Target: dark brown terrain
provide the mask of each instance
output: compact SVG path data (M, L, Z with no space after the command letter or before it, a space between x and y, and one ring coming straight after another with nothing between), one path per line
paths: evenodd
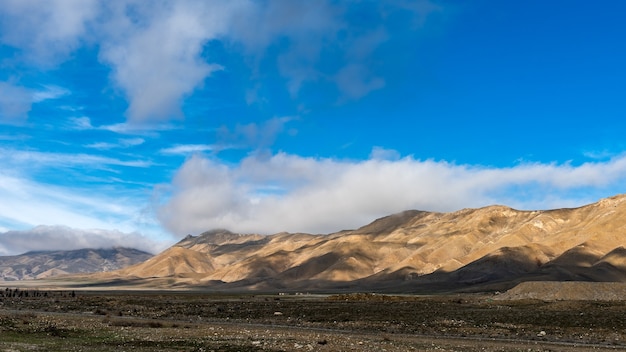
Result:
M622 301L580 301L496 300L498 295L472 294L441 296L392 296L376 294L304 295L234 295L197 293L121 292L88 292L21 290L6 289L0 298L0 350L7 351L362 351L593 351L626 350L626 303Z

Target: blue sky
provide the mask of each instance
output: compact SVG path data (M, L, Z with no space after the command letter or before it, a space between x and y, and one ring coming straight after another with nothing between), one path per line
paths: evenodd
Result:
M626 177L626 101L626 28L622 19L626 4L621 1L443 1L416 0L299 2L290 0L188 1L3 0L0 15L0 254L13 254L29 250L122 245L157 251L188 235L219 227L241 232L272 233L279 231L325 233L361 226L378 217L407 209L448 211L503 203L521 210L579 206L624 192Z

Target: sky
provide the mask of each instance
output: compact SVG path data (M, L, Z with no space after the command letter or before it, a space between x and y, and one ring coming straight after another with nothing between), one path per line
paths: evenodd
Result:
M119 246L133 247L156 253L187 235L218 228L244 233L308 232L321 234L359 227L377 218L408 209L446 212L497 204L528 210L581 206L626 191L626 26L623 22L626 1L590 1L330 0L306 1L280 0L144 0L0 0L0 255L12 255L32 250Z

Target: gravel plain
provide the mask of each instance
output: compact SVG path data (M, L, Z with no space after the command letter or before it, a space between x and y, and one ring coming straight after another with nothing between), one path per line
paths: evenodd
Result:
M119 292L84 292L52 291L46 292L32 291L27 294L0 297L0 351L333 351L577 351L626 350L626 304L622 302L567 301L547 302L535 300L508 301L494 300L492 295L416 296L398 296L367 294L325 295L238 295L207 293Z

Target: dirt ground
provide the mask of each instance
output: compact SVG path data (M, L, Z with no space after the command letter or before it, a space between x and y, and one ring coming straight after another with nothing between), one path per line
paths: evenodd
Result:
M334 351L573 351L626 350L626 301L562 301L546 302L535 300L502 301L490 295L416 296L396 296L369 294L323 295L239 295L207 293L27 291L4 290L0 295L0 351Z

